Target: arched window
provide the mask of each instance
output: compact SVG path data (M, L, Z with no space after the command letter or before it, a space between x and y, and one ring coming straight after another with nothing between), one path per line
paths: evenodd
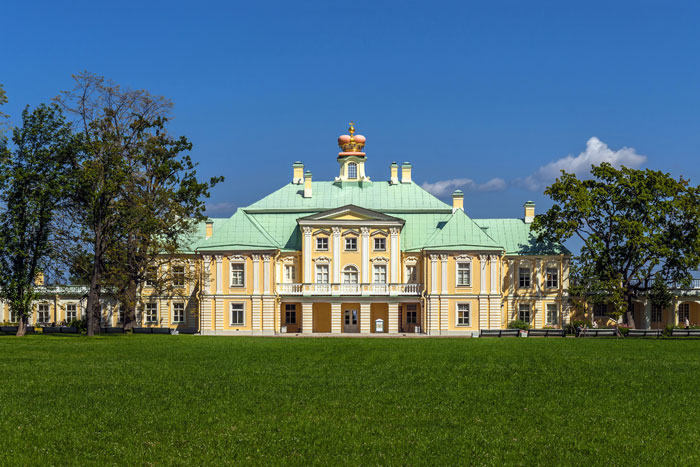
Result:
M351 179L356 179L357 177L357 164L353 162L349 162L351 163L348 163L348 178Z
M346 266L343 271L343 284L358 284L358 269L354 266Z

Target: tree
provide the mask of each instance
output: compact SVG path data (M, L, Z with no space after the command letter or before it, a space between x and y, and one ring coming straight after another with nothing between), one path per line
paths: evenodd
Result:
M83 157L78 176L78 187L73 198L73 218L80 222L79 233L71 240L85 248L73 248L77 256L92 257L86 275L89 279L89 289L87 303L87 334L92 335L100 332L100 322L101 314L100 299L105 281L107 255L110 249L114 249L120 240L125 222L121 217L125 210L122 188L129 180L128 156L137 152L138 134L142 130L137 122L152 121L167 114L173 104L163 97L150 95L147 91L124 89L100 76L85 71L73 76L76 84L72 90L63 92L55 99L73 119L76 128L82 134L83 146Z
M536 217L532 229L538 232L539 239L562 242L576 236L584 242L580 252L573 260L571 294L585 297L596 303L611 303L615 312L626 313L627 322L634 328L633 301L651 291L655 281L688 285L692 279L691 272L700 265L700 188L691 186L682 176L677 180L660 171L631 169L624 167L617 169L607 163L591 167L592 179L580 180L573 174L564 172L545 192L556 204L545 213Z
M181 249L188 236L193 233L197 223L204 220L204 198L209 198L209 189L221 181L223 177L212 178L207 182L199 182L196 177L196 166L186 153L193 147L185 137L176 138L170 137L164 129L168 119L158 118L151 122L144 120L136 122L135 146L137 150L127 156L130 176L122 187L123 207L120 241L115 243L108 255L108 282L116 294L124 315L124 329L130 329L134 325L139 287L146 281L150 267L162 271L159 265L169 263ZM159 293L166 291L172 293L179 290L173 282L172 267L168 273L161 273L149 278ZM183 280L189 269L179 264L183 269Z
M65 207L74 177L77 148L76 140L57 105L48 106L43 104L31 112L26 107L22 114L22 126L14 129L12 133L13 148L9 147L4 136L0 142L0 200L4 208L0 215L0 268L3 272L0 276L0 294L19 321L17 336L24 336L32 308L32 303L36 296L34 285L35 278L47 267L51 256L55 252L58 212Z
M0 112L0 134L2 134L6 128L6 120L8 117L8 115L2 112ZM2 84L0 84L0 106L6 104L8 101L7 96Z

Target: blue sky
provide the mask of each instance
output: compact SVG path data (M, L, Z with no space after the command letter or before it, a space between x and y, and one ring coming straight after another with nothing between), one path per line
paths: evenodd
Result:
M211 215L227 216L291 180L292 161L302 160L318 180L330 180L338 173L336 136L345 132L350 119L367 139L367 174L375 180L388 179L390 162L411 161L415 180L448 199L453 188L465 190L465 211L474 217L521 217L523 202L532 198L540 211L549 205L541 189L560 167L585 173L587 162L605 159L682 174L699 184L700 30L697 26L700 8L692 2L615 2L205 2L11 2L3 6L3 47L0 75L11 103L3 110L16 118L24 105L45 101L72 85L70 74L86 69L128 86L167 96L176 103L171 131L191 139L202 176L224 175L227 180L212 192Z

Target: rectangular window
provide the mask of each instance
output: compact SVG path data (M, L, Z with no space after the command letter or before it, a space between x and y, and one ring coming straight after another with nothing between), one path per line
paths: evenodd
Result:
M523 321L527 323L530 323L530 305L528 304L520 304L519 307L519 320Z
M158 308L157 303L145 303L145 319L146 323L151 323L149 324L157 323L158 319Z
M386 265L374 265L374 279L373 283L378 284L387 284L387 269Z
M406 306L406 323L409 324L417 324L417 306L414 304L409 304L407 305Z
M608 307L606 303L595 303L594 306L594 316L599 317L604 317L608 316Z
M19 321L18 316L19 315L15 312L17 311L10 310L9 315L9 319L11 323L16 323Z
M679 323L682 325L684 325L685 320L688 319L688 321L690 316L689 311L690 313L689 303L682 303L678 305Z
M559 288L559 272L557 268L546 268L546 288Z
M288 325L297 323L296 312L296 305L294 304L285 304L285 324L289 324Z
M285 283L294 283L295 281L295 266L293 265L285 265L284 268L284 277Z
M531 286L531 277L530 268L526 268L520 267L519 270L519 287L522 288L530 288Z
M663 313L661 307L657 305L652 305L651 314L651 321L654 322L662 322L663 318L662 317Z
M374 238L374 251L386 251L386 238L380 237L376 237L378 238Z
M328 237L317 237L316 240L316 251L328 251L329 245L328 241Z
M125 319L125 313L122 306L121 305L117 307L117 324L121 324L124 323Z
M553 326L558 326L558 308L557 304L546 304L546 325Z
M471 264L465 262L457 263L457 286L470 286Z
M347 168L348 166L348 178L351 179L356 179L357 177L357 164L352 162L347 164Z
M457 326L470 326L470 309L469 304L457 304Z
M231 325L241 326L245 325L245 320L244 305L241 303L231 303Z
M173 268L173 287L185 287L185 267L182 265L174 265Z
M347 237L349 238L345 238L345 251L357 251L357 238L355 237Z
M66 322L70 322L77 319L77 305L75 304L67 304L66 307Z
M316 283L323 284L328 284L329 282L329 269L328 265L317 265L316 268Z
M47 304L39 304L38 307L37 318L37 322L40 323L48 323L50 320L49 305Z
M231 265L231 287L243 287L245 282L244 271L245 265L242 263L235 263Z
M178 303L173 303L173 323L185 323L185 304L181 302L176 302Z
M156 285L158 268L154 266L151 266L147 268L146 273L146 285L150 287L152 287Z
M417 283L417 267L415 266L406 266L406 282L409 283Z

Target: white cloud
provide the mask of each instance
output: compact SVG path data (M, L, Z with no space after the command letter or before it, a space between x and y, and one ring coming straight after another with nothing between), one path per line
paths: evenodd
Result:
M206 204L206 215L231 215L235 212L236 208L235 204L228 202L220 202L216 203Z
M575 174L580 178L587 178L590 173L591 165L598 165L603 162L607 162L616 167L625 166L631 168L637 168L646 162L647 156L638 154L634 148L624 147L616 151L612 150L603 142L596 137L591 137L586 144L586 150L575 156L569 155L539 168L535 173L520 181L528 189L538 191L550 184L559 176L562 170Z
M482 184L479 184L468 178L456 178L458 179L443 180L432 183L426 182L422 183L422 188L434 195L440 197L449 195L454 190L459 188L465 191L476 191L487 192L500 191L506 189L506 181L500 178L494 178Z

